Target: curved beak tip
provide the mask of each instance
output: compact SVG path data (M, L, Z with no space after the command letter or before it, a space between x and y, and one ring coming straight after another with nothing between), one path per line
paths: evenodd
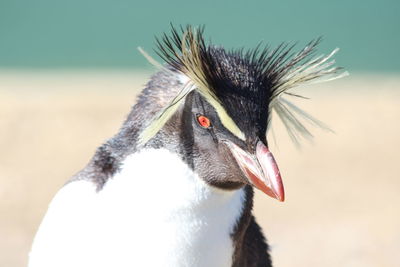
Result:
M285 197L284 190L282 183L281 183L276 187L277 186L266 185L268 184L261 181L255 181L253 177L252 182L255 186L257 188L264 193L273 198L281 202L283 202L285 201ZM281 177L277 178L280 179L280 178ZM258 177L257 180L259 180Z
M275 160L272 154L264 144L259 140L256 147L255 155L249 153L243 150L233 143L229 142L227 144L241 169L250 182L257 188L271 197L276 199L282 203L285 199L284 189L279 169Z
M285 197L284 192L280 193L282 194L276 195L276 199L281 202L284 202L285 201Z
M270 190L267 191L272 191L273 195L268 194L282 203L285 199L284 188L279 169L274 157L267 147L260 141L258 141L256 149L256 156L264 174L264 182L265 186Z

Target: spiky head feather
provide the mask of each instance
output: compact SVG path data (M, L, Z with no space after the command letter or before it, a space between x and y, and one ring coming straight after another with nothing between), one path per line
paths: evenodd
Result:
M294 45L290 46L284 43L273 49L267 47L261 49L259 45L255 49L245 52L243 50L229 51L210 45L206 45L203 35L204 27L196 29L188 26L179 30L172 27L171 35L164 34L161 39L157 39L158 48L157 53L167 64L168 68L164 68L174 75L178 72L186 76L188 81L170 103L157 114L146 128L140 133L139 142L144 144L156 134L176 111L185 98L191 91L196 90L215 108L222 123L233 134L244 141L253 129L249 129L249 125L265 121L265 125L259 125L258 129L263 129L265 135L270 121L268 115L273 109L285 126L292 140L296 142L300 136L311 137L310 133L297 117L304 118L313 124L323 128L327 127L283 97L284 94L298 97L302 97L289 91L292 87L311 81L318 82L336 79L348 75L339 67L334 67L334 60L329 61L338 49L333 50L329 55L312 58L320 39L312 41L298 53L292 52ZM151 61L156 62L146 54L142 52ZM247 111L245 119L240 115Z

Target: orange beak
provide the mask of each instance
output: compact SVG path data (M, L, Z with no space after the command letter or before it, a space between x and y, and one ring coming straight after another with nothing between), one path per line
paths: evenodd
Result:
M266 194L282 202L284 201L284 189L279 169L275 160L272 154L266 146L259 140L256 146L256 150L254 154L250 154L239 147L230 141L226 141L226 143L241 169L251 184Z

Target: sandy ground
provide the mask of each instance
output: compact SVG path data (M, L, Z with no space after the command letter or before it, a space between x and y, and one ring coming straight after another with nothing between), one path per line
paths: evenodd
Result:
M299 91L313 99L296 102L333 128L334 134L314 129L315 138L313 143L305 142L300 150L296 150L279 124L274 127L278 146L271 145L283 175L288 201L280 203L261 194L257 194L255 212L272 246L272 256L277 267L307 266L386 267L400 266L400 166L399 162L400 132L400 77L355 75L344 80L304 88ZM135 72L61 72L43 73L1 71L0 79L0 266L9 267L25 266L32 239L49 202L55 193L69 177L83 167L93 154L95 148L115 133L134 102L136 94L144 85L147 75Z

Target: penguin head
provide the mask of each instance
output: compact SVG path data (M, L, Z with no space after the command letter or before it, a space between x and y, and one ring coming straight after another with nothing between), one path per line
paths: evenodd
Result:
M204 181L216 187L226 190L233 190L249 184L259 189L268 195L280 201L284 201L284 191L280 173L274 158L268 148L267 133L270 123L273 110L282 121L291 137L296 141L299 136L310 137L310 133L303 125L299 117L323 127L321 123L287 100L282 96L301 97L288 91L299 83L322 78L333 79L346 75L337 67L332 67L333 62L327 62L336 51L326 56L311 58L319 40L311 42L297 54L292 52L293 46L283 44L274 49L258 47L251 51L235 50L228 51L221 47L206 44L203 37L203 27L196 30L189 26L179 31L173 28L171 35L165 34L161 39L157 39L158 53L167 64L163 67L164 76L171 80L176 80L179 89L168 91L173 93L168 103L161 108L141 132L139 136L139 143L143 145L160 133L176 136L180 152L191 167Z
M213 186L225 190L235 190L246 184L253 185L268 195L281 201L284 201L284 192L280 174L276 163L268 149L265 134L268 110L264 110L263 116L252 122L250 118L246 122L246 130L243 134L245 138L237 135L224 126L216 110L200 93L192 92L187 98L182 108L171 119L168 125L174 125L179 127L179 142L180 152L193 169L204 181ZM236 114L245 119L248 115L239 100L237 109L243 111ZM173 131L177 131L176 127L169 127Z

